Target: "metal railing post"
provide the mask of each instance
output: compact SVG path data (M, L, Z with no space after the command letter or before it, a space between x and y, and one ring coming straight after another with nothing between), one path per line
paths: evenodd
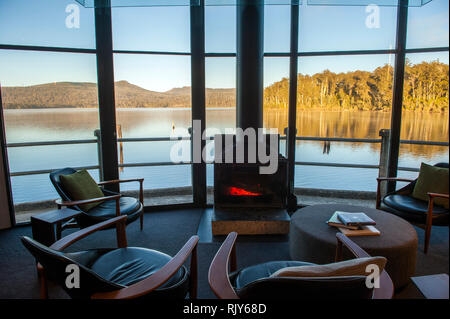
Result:
M96 137L97 141L97 150L98 160L99 180L102 181L103 181L103 168L102 151L101 134L99 129L98 129L94 131L94 136Z
M379 165L379 172L378 177L387 177L388 175L388 161L389 157L390 139L390 129L382 129L379 131L379 135L381 138L380 156ZM386 194L387 190L387 184L383 182L383 183L380 184L380 193L382 197Z

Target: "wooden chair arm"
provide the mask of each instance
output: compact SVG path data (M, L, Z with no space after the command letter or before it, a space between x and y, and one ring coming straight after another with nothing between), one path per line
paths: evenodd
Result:
M55 203L59 206L57 207L65 206L69 207L70 206L74 206L87 204L94 203L107 200L116 199L120 198L122 196L119 194L117 195L108 196L97 198L89 199L85 200L69 201L64 201L60 199L55 200Z
M141 183L145 180L142 178L140 179L118 179L114 180L104 181L97 183L97 184L101 186L104 185L118 183L133 182L137 181Z
M428 192L427 194L429 198L428 202L428 206L426 220L426 227L431 227L432 223L433 215L434 201L436 197L445 198L449 199L449 195L448 194L444 194Z
M210 266L208 274L208 281L212 290L217 297L221 299L239 299L229 280L229 273L228 268L230 261L230 255L232 264L231 267L232 272L235 268L236 261L234 247L235 243L238 234L235 232L231 232L227 237L219 249L214 258Z
M139 201L143 204L144 204L143 189L143 183L144 179L142 178L138 178L140 179L119 179L106 181L100 182L98 184L99 186L116 183L137 182L135 181L139 182L140 186L139 195Z
M116 224L117 231L117 235L118 247L122 248L127 247L127 241L126 236L125 227L127 216L118 216L120 217L115 217L108 220L91 226L80 230L65 237L52 244L49 248L59 251L61 251L72 244L89 235L102 229L108 228L112 225Z
M355 243L342 233L336 233L337 241L336 256L335 261L337 262L342 260L342 249L343 245L353 253L356 258L371 257L370 255ZM384 270L380 273L379 281L380 285L379 288L374 288L372 299L392 299L394 291L393 283L388 273Z
M448 198L447 199L449 198L449 194L445 194L435 193L428 192L427 195L431 198L429 199L434 199L434 197Z
M370 257L370 255L355 243L342 233L336 233L337 242L336 255L335 261L337 262L342 260L342 248L343 244L356 258L358 258Z
M380 209L381 201L380 185L381 181L390 181L409 182L414 182L414 180L404 178L392 177L378 177L377 180L377 185L376 204L376 209Z
M108 292L96 293L91 296L92 299L123 299L136 298L145 295L161 286L166 282L179 270L186 260L196 248L199 238L198 236L192 236L179 252L164 266L159 270L149 277L137 283L119 290Z
M378 177L377 180L378 183L382 181L393 181L410 182L414 182L414 180L412 179L403 178L393 177Z

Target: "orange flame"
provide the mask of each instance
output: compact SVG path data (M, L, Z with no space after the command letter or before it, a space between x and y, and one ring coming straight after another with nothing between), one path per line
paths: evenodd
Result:
M263 195L260 193L256 193L247 191L247 190L235 187L229 187L228 189L229 195L238 196L258 196Z

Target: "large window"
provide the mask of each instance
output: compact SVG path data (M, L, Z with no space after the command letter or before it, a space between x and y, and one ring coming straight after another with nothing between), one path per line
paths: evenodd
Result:
M224 52L229 53L236 53L236 6L205 6L205 51L208 53L220 53Z
M289 107L289 58L281 57L266 57L264 60L264 93L263 108L264 106L263 123L265 129L276 129L281 136L285 136L284 130L288 127ZM284 138L280 142L280 150L281 154L285 155L286 146Z
M449 60L448 53L421 53L419 54L408 54L405 75L403 101L404 106L402 116L401 139L407 141L449 142ZM420 168L422 162L432 165L441 162L448 162L449 154L448 146L410 144L406 142L400 145L399 166L406 167ZM399 176L410 177L418 176L416 172L399 171Z
M218 133L225 133L227 129L231 130L236 127L236 58L219 57L221 58L207 58L205 62L206 110L206 135L211 137ZM207 186L213 186L213 164L207 164ZM207 148L211 151L208 155L208 161L212 161L214 153L213 141L207 141Z
M332 51L386 49L391 49L395 47L396 14L397 10L396 7L373 6L313 6L304 4L300 6L299 25L299 52Z
M190 10L189 6L170 6L168 7L121 7L112 9L113 44L115 50L159 51L178 52L190 52Z
M95 37L94 10L81 7L74 0L41 0L37 1L21 0L15 0L11 1L3 0L0 3L0 44L46 46L55 47L84 48L95 49Z
M94 8L85 9L72 0L0 1L0 72L13 194L19 221L27 219L26 202L44 201L47 206L57 195L48 180L49 170L67 166L87 167L98 180L98 154L94 131L99 129ZM396 47L397 10L395 6L311 6L305 0L299 8L297 111L297 129L295 187L346 189L375 191L380 144L372 141L379 138L379 130L390 128L393 88L394 63L398 52ZM145 189L182 188L182 195L192 196L190 164L173 165L170 155L176 142L168 139L172 135L190 136L186 131L191 125L191 60L190 7L186 6L112 8L113 55L120 176L124 178L145 177ZM403 141L414 140L448 142L448 61L449 29L448 0L434 0L422 7L410 7L408 13L405 77L401 137ZM236 6L206 5L205 10L205 71L206 125L208 135L236 126ZM281 136L288 125L291 11L290 5L265 5L264 10L264 128L277 128ZM417 169L421 162L433 163L448 160L448 146L401 143L399 166ZM184 146L183 161L191 161L190 141L186 140ZM369 166L373 168L329 167L330 163ZM213 183L213 165L207 164L207 186ZM60 141L58 145L37 145L32 143ZM137 185L123 184L123 190L136 190ZM371 139L372 143L349 141L344 139ZM316 138L336 138L344 140L328 142ZM399 175L412 176L417 173L400 171ZM280 150L284 153L285 145L282 141Z
M410 7L408 13L407 48L418 48L441 47L449 47L449 0L434 0L422 7Z
M48 178L48 173L31 175L27 172L42 171L66 167L95 167L98 162L96 143L48 145L32 145L38 142L85 140L94 140L94 131L99 128L96 74L96 59L94 54L83 54L0 50L0 81L2 85L2 92L7 143L11 146L8 150L13 197L16 208L16 218L17 222L27 220L30 214L29 207L24 203L47 201L58 197ZM90 170L93 176L98 179L98 170ZM14 147L14 143L24 143L23 146ZM33 208L46 208L47 203Z
M140 139L157 138L168 138L172 136L180 136L189 137L188 129L191 125L191 82L190 56L141 54L122 54L116 53L114 59L116 109L119 138L136 138ZM180 188L180 195L191 195L191 170L190 165L155 165L155 163L172 163L171 150L181 142L167 140L159 141L155 140L145 141L140 141L119 143L119 173L122 178L144 178L144 189ZM184 152L176 157L184 162L190 162L190 141L182 141ZM123 184L122 190L137 190L138 184ZM143 165L139 167L132 167L137 164Z
M379 130L390 128L390 110L392 103L393 65L393 58L388 55L361 55L357 56L306 57L299 58L299 69L297 95L297 124L298 136L309 137L356 139L379 139ZM380 148L380 144L341 141L335 142L306 140L297 142L296 155L296 162L309 162L366 165L378 165ZM376 185L377 169L324 167L307 165L296 167L296 187L311 188L355 190L375 191Z
M290 5L266 5L264 12L264 52L290 52Z

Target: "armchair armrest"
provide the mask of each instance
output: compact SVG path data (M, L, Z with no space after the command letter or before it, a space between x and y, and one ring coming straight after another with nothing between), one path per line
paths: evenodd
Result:
M415 180L411 179L404 178L392 177L378 177L377 180L378 182L383 181L395 181L408 182L412 182Z
M65 206L69 207L70 206L74 206L92 203L94 203L107 200L116 199L120 198L122 196L120 194L116 195L108 196L96 198L84 200L70 201L64 201L60 199L55 200L55 202L58 206L60 208L61 206Z
M143 178L139 178L137 179L119 179L106 181L100 182L97 184L100 186L111 184L123 183L130 182L139 182L140 186L139 197L139 201L143 204L144 204L143 199L143 183L144 179Z
M427 224L431 222L432 218L432 214L434 205L434 200L436 197L445 198L449 199L449 195L448 194L444 194L428 192L427 194L429 198L428 202L427 219Z
M428 229L428 233L431 229L432 222L433 216L434 200L436 197L445 198L449 199L449 195L448 194L444 194L428 192L427 194L429 198L428 202L428 206L426 220L426 229Z
M217 297L223 299L239 299L229 280L229 274L228 267L231 261L230 270L233 271L236 269L236 260L234 247L237 236L237 232L231 232L227 237L219 249L214 258L209 269L208 276L208 281L212 290Z
M119 248L127 247L127 242L125 229L125 225L127 217L125 216L119 216L83 229L64 237L56 242L49 247L55 250L61 251L72 244L88 236L89 235L102 229L108 228L110 226L116 224L117 232L117 239Z
M145 180L142 178L140 179L117 179L115 180L103 181L96 184L101 185L99 186L104 185L118 183L132 182L137 181L141 183Z
M376 204L376 209L380 209L381 199L380 185L381 181L390 181L409 182L414 182L414 180L410 179L394 177L378 177L377 180L377 185Z
M118 290L109 292L95 293L90 297L94 299L126 299L139 297L144 295L159 287L169 280L179 269L190 255L195 252L199 238L198 236L192 236L179 252L164 266L159 270L149 277L139 282L125 288Z
M427 193L430 198L430 199L434 199L434 197L448 198L447 199L449 198L449 194L446 194L434 193L429 192Z
M342 233L336 233L337 241L336 256L335 261L338 261L342 260L342 249L343 245L357 258L370 257L370 255L355 243ZM394 293L394 289L392 281L388 273L384 270L380 273L379 281L380 285L379 288L374 288L372 299L391 299Z
M70 201L63 201L60 199L55 200L56 205L57 204L59 210L62 206L74 206L86 204L99 202L107 200L113 200L113 198L116 202L116 216L120 216L120 206L119 201L121 196L122 195L119 194L115 195L96 198L86 200Z
M341 261L342 259L342 247L344 246L357 258L371 257L370 256L370 255L355 243L342 233L336 233L337 243L336 256L335 261Z

